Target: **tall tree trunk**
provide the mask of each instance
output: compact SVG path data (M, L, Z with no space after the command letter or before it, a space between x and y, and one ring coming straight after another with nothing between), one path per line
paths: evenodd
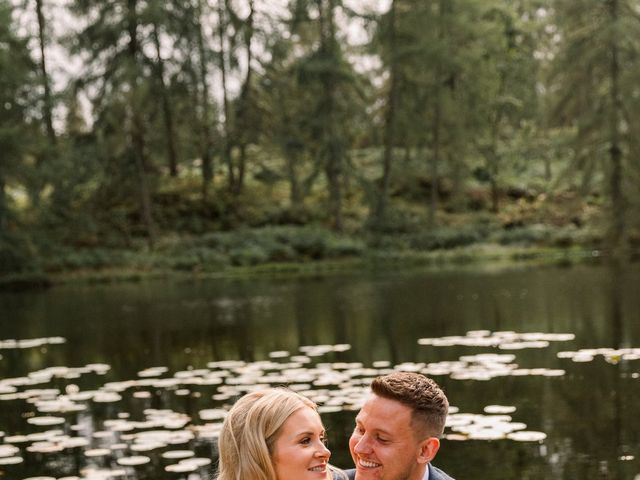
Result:
M231 128L230 123L230 107L228 98L227 77L226 55L225 40L226 24L225 5L224 0L218 0L218 30L220 53L220 69L222 85L224 121L223 128L223 158L228 170L228 185L232 191L236 182L232 159L232 147L230 135Z
M433 121L431 129L432 151L430 166L430 177L431 183L428 216L428 223L430 227L436 226L436 216L439 200L439 170L441 162L442 150L442 116L443 101L442 99L443 91L442 83L446 80L442 70L442 66L439 62L436 66L434 74L435 78L435 87L432 95L433 101ZM437 37L441 44L445 41L445 25L447 10L450 0L439 0L438 7L439 23Z
M284 139L280 139L281 150L285 159L287 177L289 184L289 193L290 206L294 209L302 206L304 196L297 168L299 158L297 146L293 143ZM283 125L290 125L292 121L286 106L286 95L279 87L276 92L279 103L282 107Z
M1 171L0 171L0 236L4 235L7 229L7 208L6 193L5 191L6 183Z
M622 181L623 177L622 156L622 150L620 144L620 120L622 113L622 106L619 92L620 70L617 31L619 19L619 0L608 0L611 24L610 65L610 80L611 84L610 97L611 104L610 119L610 146L609 151L611 164L610 177L610 187L612 214L610 229L611 250L616 256L623 253L625 237L625 202Z
M294 153L293 149L286 149L285 154L287 176L289 181L290 197L290 206L295 209L302 206L303 198L302 192L296 166L299 157Z
M395 120L398 97L398 89L397 82L398 73L396 45L396 1L392 0L389 12L389 34L390 68L389 89L386 108L385 122L383 162L382 184L375 215L375 223L383 222L385 218L390 186L391 168L393 161L393 153L395 144L396 124Z
M244 186L245 171L246 171L247 148L249 144L249 133L252 128L249 119L249 112L251 108L252 95L253 59L253 51L254 19L255 8L253 0L249 0L249 6L250 10L245 25L245 38L247 70L239 101L238 117L236 121L239 152L237 177L233 190L234 195L240 194Z
M591 188L595 165L594 162L589 161L585 161L584 164L580 186L579 193L581 197L587 197L591 190Z
M245 142L239 145L238 154L238 166L235 186L233 192L235 195L239 195L243 190L245 178L247 157L247 150L248 146Z
M140 72L139 65L139 45L137 33L138 28L137 5L137 0L127 0L128 13L128 20L127 25L129 37L128 51L130 63L131 109L131 149L138 178L140 200L141 204L141 216L146 229L148 242L150 247L155 243L155 228L153 219L152 202L147 179L147 165L145 149L144 127L139 105L137 86Z
M168 90L165 81L165 75L164 62L161 56L161 51L157 25L154 22L152 35L156 52L156 57L157 65L156 72L160 89L164 124L166 136L168 164L169 168L170 176L177 177L177 157L175 143L175 137L173 119L173 113L169 99Z
M203 8L203 0L198 0L198 17L199 21L197 27L197 44L199 64L198 65L199 77L198 81L201 94L200 105L202 112L201 132L202 140L201 165L202 175L202 197L204 202L208 201L209 192L209 188L213 181L213 169L212 146L210 102L208 80L208 68L206 52L204 42L204 35L202 29L202 24L204 15Z
M452 183L451 198L452 208L457 212L463 211L465 206L464 179L465 168L463 155L460 150L456 150L452 153L451 150L447 156L447 161L451 169Z
M38 25L39 43L40 55L41 53L40 68L41 78L44 91L44 95L43 114L48 140L51 147L55 147L57 142L52 120L52 112L53 106L51 90L49 78L47 70L45 49L46 39L46 28L42 5L43 0L35 0Z
M439 180L439 167L441 160L441 109L440 88L438 87L435 94L434 117L432 128L432 133L433 151L431 156L430 169L430 179L431 183L428 216L428 223L430 227L434 227L436 223L436 214L438 206L439 194L438 190Z
M498 157L495 151L495 142L488 151L487 158L487 166L490 178L491 200L491 211L494 213L498 213L499 209L499 189L497 177L498 177Z
M544 178L546 182L550 182L552 179L553 175L551 165L551 161L550 157L545 155L544 160L544 169L545 167L544 174Z
M138 112L133 111L133 127L132 131L133 153L137 175L138 175L139 191L142 215L142 219L147 231L148 246L152 247L155 243L155 229L151 196L147 178L147 172L145 152L145 143L142 122Z
M325 123L324 128L326 132L323 149L325 160L325 172L329 188L329 208L333 221L333 228L337 231L342 231L343 227L342 208L342 190L341 186L342 170L342 147L339 143L335 114L336 102L335 98L336 92L336 80L334 72L330 70L323 75ZM335 23L334 16L335 4L334 0L328 0L325 9L322 0L319 2L320 8L321 48L327 58L337 62L336 50L338 47L335 35Z

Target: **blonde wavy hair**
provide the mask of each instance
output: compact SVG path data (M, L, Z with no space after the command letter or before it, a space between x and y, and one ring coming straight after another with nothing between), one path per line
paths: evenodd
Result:
M277 480L272 460L273 447L282 426L291 414L302 408L307 407L317 411L316 404L303 396L283 388L276 388L249 393L236 402L229 412L223 424L219 440L219 462L217 480ZM346 478L341 471L331 468L327 475L327 480L334 478Z

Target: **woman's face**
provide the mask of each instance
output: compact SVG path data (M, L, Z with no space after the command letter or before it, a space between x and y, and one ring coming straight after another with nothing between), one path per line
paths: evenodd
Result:
M325 445L325 431L318 413L310 407L302 407L293 413L285 422L281 428L275 443L272 458L277 480L322 480L328 478L328 463L330 452Z

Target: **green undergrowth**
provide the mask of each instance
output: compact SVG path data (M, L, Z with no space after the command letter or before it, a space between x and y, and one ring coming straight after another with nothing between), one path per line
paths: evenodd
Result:
M354 232L350 234L338 234L328 229L315 226L278 226L186 236L165 236L151 248L142 243L128 248L51 248L35 262L30 270L0 277L0 288L25 288L32 284L39 287L72 281L99 282L138 281L148 279L185 276L190 277L218 277L222 276L310 274L343 271L433 267L437 268L474 266L497 267L515 263L568 264L598 259L598 238L575 228L550 228L536 225L508 230L493 230L485 226L454 228L450 227L399 234L373 234L369 232Z

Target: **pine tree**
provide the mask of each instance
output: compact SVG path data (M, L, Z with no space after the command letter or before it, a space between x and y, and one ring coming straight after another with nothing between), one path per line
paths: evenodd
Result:
M96 127L102 130L102 138L109 137L120 144L120 160L125 161L120 168L112 170L112 188L120 189L127 183L122 181L132 175L136 180L134 188L139 199L140 216L150 246L155 242L155 228L152 203L152 187L149 179L152 166L148 156L147 133L148 121L145 117L145 107L150 104L149 89L152 73L148 66L154 63L146 54L144 48L146 38L142 38L142 9L149 5L135 0L74 0L71 10L77 15L93 20L77 36L76 53L83 53L88 59L84 75L100 93L94 97L94 106L97 116ZM112 160L116 160L111 150Z
M18 37L13 28L11 6L4 1L0 6L0 272L21 270L25 265L24 251L26 246L16 230L15 218L7 192L8 185L22 183L34 174L32 165L28 165L25 161L29 141L38 141L38 130L29 114L36 100L33 95L39 80L36 73L36 66L30 58L26 40Z
M631 178L637 169L630 154L637 152L635 140L640 122L637 109L632 107L640 68L640 25L635 2L624 0L580 0L573 2L554 2L555 18L561 40L550 84L555 95L555 107L551 115L557 123L572 127L576 132L573 143L577 158L585 164L601 165L607 181L603 188L610 200L608 244L614 254L624 252L629 218L628 188L625 184L625 178Z

